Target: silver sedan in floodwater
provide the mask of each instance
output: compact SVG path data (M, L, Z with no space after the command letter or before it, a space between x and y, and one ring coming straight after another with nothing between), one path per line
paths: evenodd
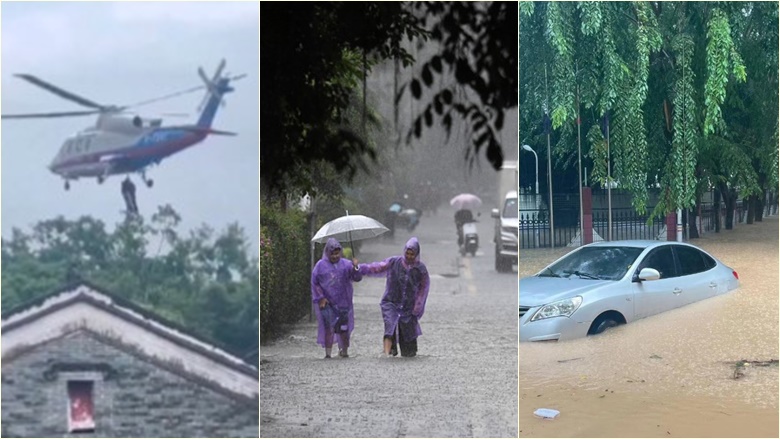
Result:
M675 242L633 240L625 241L601 242L580 247L557 260L535 275L521 279L519 283L519 341L547 341L572 339L602 332L606 329L734 290L739 286L738 273L694 245Z

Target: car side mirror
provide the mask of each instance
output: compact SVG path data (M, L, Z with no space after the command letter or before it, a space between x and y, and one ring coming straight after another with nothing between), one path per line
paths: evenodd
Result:
M650 281L659 280L661 277L660 273L656 270L652 268L643 268L637 277L639 282L644 281Z
M494 218L499 218L499 210L495 208L493 209L491 209L491 217Z

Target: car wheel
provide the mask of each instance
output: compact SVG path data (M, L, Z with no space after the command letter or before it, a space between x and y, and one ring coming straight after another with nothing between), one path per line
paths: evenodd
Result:
M599 334L610 328L617 326L622 323L613 316L608 314L604 314L606 315L599 316L593 323L588 333L590 335L594 335Z
M496 271L500 273L504 273L510 271L511 269L511 264L508 268L507 265L507 260L499 254L497 254L495 258L495 267Z

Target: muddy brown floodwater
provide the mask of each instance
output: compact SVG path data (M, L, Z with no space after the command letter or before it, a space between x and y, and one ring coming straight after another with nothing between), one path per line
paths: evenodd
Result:
M778 359L779 260L778 218L772 217L754 225L737 224L734 230L709 234L692 242L715 256L738 272L742 286L736 291L612 329L598 336L557 343L521 343L519 347L519 430L522 437L778 437L778 363L767 367L745 366L742 378L734 380L735 364L738 360L763 361ZM531 275L567 251L566 249L521 251L519 277ZM554 420L537 419L532 413L538 408L554 408L562 413Z

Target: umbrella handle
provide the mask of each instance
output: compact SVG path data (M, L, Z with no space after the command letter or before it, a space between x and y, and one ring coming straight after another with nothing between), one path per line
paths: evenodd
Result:
M356 253L351 236L351 230L348 230L348 235L350 243L350 247L352 251L352 255L354 259L356 255ZM349 216L349 212L345 208L346 216Z

